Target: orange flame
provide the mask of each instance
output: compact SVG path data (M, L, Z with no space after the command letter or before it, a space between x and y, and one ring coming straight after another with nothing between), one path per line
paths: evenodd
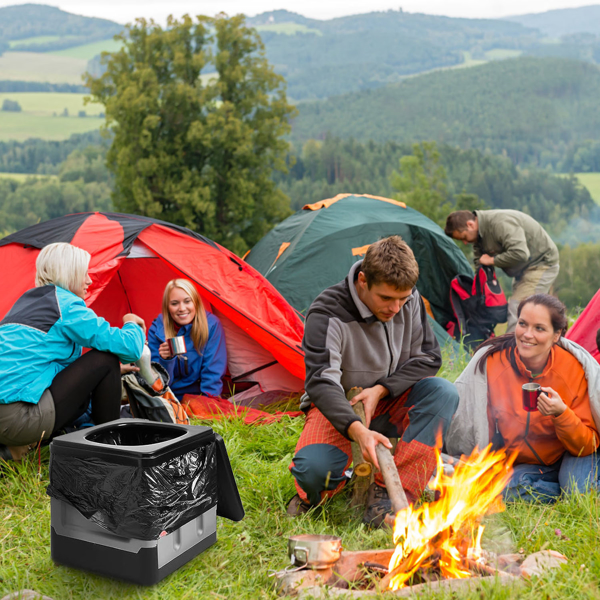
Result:
M427 568L437 564L442 576L448 578L466 578L471 576L465 563L466 557L476 560L482 558L480 542L484 527L479 524L481 519L486 513L504 510L500 494L510 478L511 470L516 454L507 457L506 452L491 452L491 444L481 452L476 448L468 458L463 457L452 475L445 475L440 454L437 450L438 473L429 487L439 492L439 500L423 504L417 508L410 507L397 513L394 528L395 551L390 560L389 571L392 575L389 588L395 590L402 588L420 567Z

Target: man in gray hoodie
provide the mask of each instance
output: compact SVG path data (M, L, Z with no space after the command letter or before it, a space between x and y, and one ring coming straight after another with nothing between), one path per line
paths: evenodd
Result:
M517 308L520 302L530 295L549 292L559 272L559 255L557 247L542 226L530 216L518 210L455 211L448 216L445 229L447 235L466 244L473 244L474 260L475 266L486 265L498 267L504 270L509 277L513 277L512 294L508 304L508 316L507 333L514 331L517 321Z
M288 506L288 515L298 515L339 491L347 480L345 472L352 462L351 440L359 444L365 459L378 466L375 449L379 442L390 449L389 437L400 438L393 456L408 499L413 502L424 490L436 466L434 447L447 430L458 402L457 391L451 383L435 376L442 363L439 345L427 320L424 304L415 286L418 278L418 265L411 249L399 236L392 236L370 245L363 261L354 264L345 280L327 289L316 298L307 314L303 344L306 368L306 391L301 407L308 414L290 469L295 478L297 493ZM369 492L364 521L377 527L392 508L381 474L377 473ZM363 401L367 423L363 425L345 395L353 387L364 388L351 402Z

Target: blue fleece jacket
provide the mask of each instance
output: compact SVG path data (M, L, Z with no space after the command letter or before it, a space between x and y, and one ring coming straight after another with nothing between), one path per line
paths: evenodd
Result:
M116 354L123 363L134 362L140 358L144 345L144 333L140 326L131 322L124 324L122 328L113 327L104 319L98 316L86 306L83 300L71 292L55 285L47 285L29 290L20 297L0 323L0 404L22 401L37 404L43 393L51 384L56 375L81 356L83 346Z
M224 331L219 319L211 313L207 312L207 319L209 331L208 339L204 347L198 352L194 346L191 337L192 323L180 328L177 335L185 337L187 364L187 373L184 359L182 355L169 359L161 358L158 351L159 346L165 341L164 325L162 315L158 316L152 324L148 332L148 343L152 356L152 360L161 364L168 371L170 378L170 388L180 400L185 393L220 396L222 389L222 377L225 373L227 366L227 358Z

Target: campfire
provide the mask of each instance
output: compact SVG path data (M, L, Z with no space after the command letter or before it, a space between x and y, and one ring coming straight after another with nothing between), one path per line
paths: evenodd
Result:
M438 465L436 477L429 486L440 499L433 502L422 504L415 508L411 506L396 515L393 538L396 548L389 564L389 572L386 578L390 589L396 590L405 586L418 572L435 573L444 578L459 579L470 577L477 566L483 564L480 543L484 528L481 524L482 517L486 514L504 509L500 495L510 477L514 455L509 457L503 452L492 452L489 447L480 452L476 449L468 458L459 462L452 475L445 474L441 457L437 454Z
M539 568L543 570L557 566L567 561L564 556L552 551L542 551L527 557L521 554L493 555L482 550L481 541L484 530L482 520L485 515L504 510L501 493L510 477L515 455L508 456L504 451L494 452L488 447L482 451L476 449L470 456L458 461L452 474L445 473L442 459L439 452L437 474L428 486L437 499L398 512L395 518L393 532L394 549L350 552L343 551L339 560L332 566L319 570L309 569L286 573L280 576L280 593L304 595L304 591L319 597L320 586L327 585L331 594L351 587L361 592L344 592L360 596L376 594L386 590L402 596L415 592L425 585L432 587L454 587L469 584L467 580L496 576L508 583L518 581L521 575L527 577Z

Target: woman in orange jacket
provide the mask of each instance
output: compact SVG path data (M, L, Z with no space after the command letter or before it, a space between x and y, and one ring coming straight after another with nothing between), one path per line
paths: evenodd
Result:
M567 327L564 305L554 297L544 294L537 294L522 301L518 308L518 319L515 332L491 339L482 344L476 358L475 372L487 375L487 419L489 427L489 438L496 447L503 446L508 453L517 452L513 475L504 493L506 499L522 498L528 500L554 501L561 493L574 487L580 492L598 483L598 458L596 453L600 438L593 414L590 393L594 396L594 404L599 403L597 390L588 390L588 372L597 370L597 364L579 347L569 350L559 342ZM531 412L524 409L522 386L527 383L539 383L541 392Z

